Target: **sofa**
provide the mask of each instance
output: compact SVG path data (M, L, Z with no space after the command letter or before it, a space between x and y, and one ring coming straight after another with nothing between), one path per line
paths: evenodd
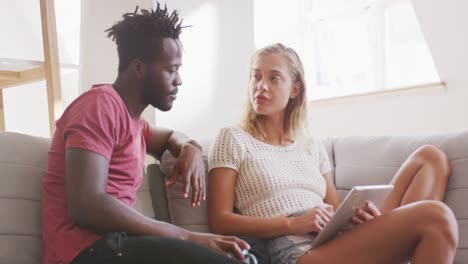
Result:
M459 244L454 264L468 264L468 205L464 203L468 200L468 130L455 132L436 134L397 136L359 136L335 138L328 138L323 141L329 156L333 171L334 181L342 198L355 185L383 184L388 183L403 161L415 150L421 146L431 144L439 147L447 154L451 162L452 170L446 195L445 202L455 213L459 226ZM50 139L3 131L0 135L0 209L2 213L0 219L0 264L33 264L40 263L42 251L42 244L40 228L41 214L41 186L47 164L47 153L50 143ZM147 216L178 225L191 230L204 232L208 231L206 203L197 208L192 208L188 200L183 199L179 183L169 189L164 186L165 177L170 174L174 158L166 152L160 162L152 162L147 165L143 182L138 192L138 198L135 208ZM210 142L204 142L205 164Z
M42 182L47 166L47 155L50 144L50 139L9 132L0 132L0 259L0 264L40 264L42 255L41 220L41 198ZM156 179L156 177L144 177L144 181L138 191L135 208L142 213L149 217L155 217L151 195L149 191L150 179Z

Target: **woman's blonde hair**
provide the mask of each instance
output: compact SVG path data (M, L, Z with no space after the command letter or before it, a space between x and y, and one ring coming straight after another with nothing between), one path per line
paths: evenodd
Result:
M291 48L287 47L280 43L275 43L277 44L270 45L256 51L252 56L250 63L250 69L249 73L251 74L254 61L261 55L272 54L282 54L286 58L289 70L294 84L299 83L299 91L297 96L289 101L286 107L283 128L289 138L294 139L307 129L307 107L306 88L303 65L297 53ZM249 86L246 107L243 119L241 123L242 128L255 137L261 139L265 139L266 136L263 117L255 112L250 101L250 88Z

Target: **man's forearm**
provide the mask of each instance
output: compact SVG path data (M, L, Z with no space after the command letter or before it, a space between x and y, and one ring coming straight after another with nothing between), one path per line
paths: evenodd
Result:
M152 155L160 160L163 154L168 149L174 157L179 157L183 146L189 146L194 147L201 150L201 146L193 140L189 140L187 136L180 132L165 128L157 127L152 127L152 134L150 138L146 139L146 143L147 153Z
M183 144L187 142L188 138L187 136L180 132L174 131L173 131L169 137L166 143L166 149L167 149L171 152L174 157L178 157L180 155L181 149Z
M91 230L97 233L103 233L124 231L131 235L154 235L187 240L191 232L170 224L152 219L143 215L132 208L124 204L112 196L106 193L100 193L87 198L87 202L81 205L79 209L70 213L72 218L78 225Z

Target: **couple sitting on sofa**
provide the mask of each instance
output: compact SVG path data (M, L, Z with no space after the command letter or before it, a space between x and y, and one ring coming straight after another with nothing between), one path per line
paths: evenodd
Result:
M196 233L143 216L132 208L142 176L144 158L147 152L159 159L165 150L169 150L177 159L169 185L182 180L184 196L196 207L205 199L205 177L201 149L197 142L171 130L152 127L139 116L149 104L163 111L170 111L181 81L178 70L181 65L182 47L178 37L182 28L176 12L170 13L158 5L155 10L130 13L108 30L109 34L117 43L119 59L118 75L114 84L97 86L77 98L66 110L58 122L49 153L48 169L43 184L43 218L42 225L44 244L43 263L238 263L245 260L242 250L251 247L236 235L265 239L271 263L350 263L400 263L410 258L412 263L452 263L458 241L457 225L452 211L441 202L444 196L450 171L450 165L444 153L432 146L422 147L410 156L392 179L394 189L379 210L371 203L356 211L353 219L356 226L331 242L312 250L310 245L316 235L330 219L340 200L332 180L328 156L319 141L306 140L306 90L303 67L298 55L292 49L276 44L260 49L253 55L250 67L249 101L242 125L221 129L210 152L209 218L212 231L223 235ZM235 206L239 213L232 212Z

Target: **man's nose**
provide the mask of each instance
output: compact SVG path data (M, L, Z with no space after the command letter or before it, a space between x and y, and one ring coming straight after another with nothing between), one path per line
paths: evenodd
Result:
M173 83L175 86L179 86L182 85L182 80L179 73L177 73L176 78L175 78Z

